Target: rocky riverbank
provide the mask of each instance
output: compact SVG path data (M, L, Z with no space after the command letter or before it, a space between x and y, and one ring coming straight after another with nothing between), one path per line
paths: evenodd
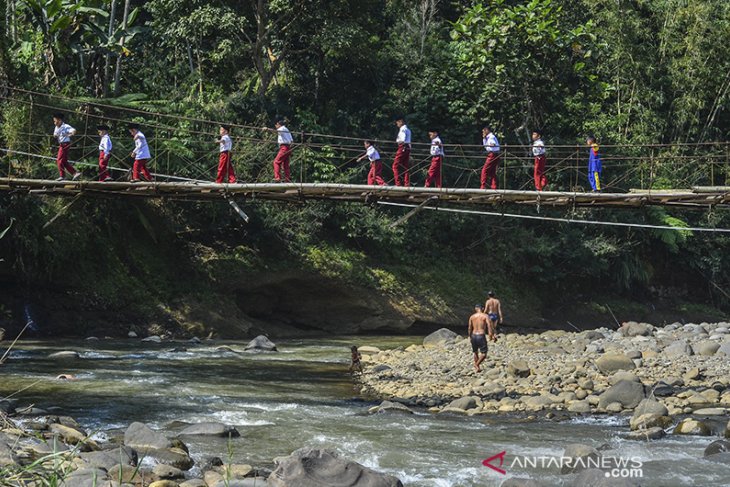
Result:
M422 406L434 413L458 413L470 415L505 413L522 413L531 418L569 414L614 414L631 415L631 438L657 438L672 430L673 434L730 435L727 417L730 412L730 334L727 323L675 324L660 328L645 323L627 322L618 330L601 329L574 333L556 330L530 335L502 334L496 344L492 342L481 372L474 371L472 350L467 339L445 329L427 336L421 344L414 344L404 349L382 350L362 346L364 372L358 379L365 395L390 401L376 410L406 406Z
M62 487L319 487L323 485L385 487L403 487L397 478L374 471L355 462L344 459L327 450L302 448L286 456L274 459L270 465L258 466L232 463L221 457L209 457L196 464L184 441L203 436L228 438L229 444L235 444L240 434L235 428L219 423L178 424L178 436L170 438L142 423L133 423L125 430L88 433L72 417L52 415L34 408L16 411L12 402L4 401L0 403L0 484L24 487L51 485Z

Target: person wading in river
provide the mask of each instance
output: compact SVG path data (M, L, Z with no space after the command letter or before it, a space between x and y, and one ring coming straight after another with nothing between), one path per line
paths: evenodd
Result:
M481 372L480 366L486 358L488 350L488 346L486 338L486 331L488 326L489 320L488 316L484 313L482 305L475 305L475 313L470 317L468 327L468 332L474 356L474 368L476 372Z
M489 339L495 342L497 341L497 337L496 333L497 325L502 323L503 319L500 300L496 299L494 291L489 291L487 300L484 307L488 318L488 325Z

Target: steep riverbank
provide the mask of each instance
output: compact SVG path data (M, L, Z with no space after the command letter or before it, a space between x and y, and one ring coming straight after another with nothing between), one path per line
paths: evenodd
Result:
M341 207L311 202L304 206L257 205L247 209L253 216L249 226L232 216L226 206L148 202L80 201L48 227L43 224L64 209L64 200L17 197L10 198L4 212L17 220L0 245L0 326L12 337L31 319L36 323L25 336L40 337L126 336L131 329L141 336L153 334L181 337L208 336L242 338L264 333L274 337L367 333L427 333L443 326L460 328L474 303L483 301L487 290L495 290L503 302L508 325L515 329L594 328L630 318L655 322L716 321L725 316L714 304L701 275L688 273L680 287L661 254L652 255L649 262L622 266L620 272L610 272L610 278L624 282L618 289L600 275L619 259L601 246L602 255L587 260L586 248L572 257L552 255L559 265L549 266L547 250L532 249L543 237L519 227L501 230L490 226L487 252L461 244L462 238L484 243L483 230L471 231L468 222L421 214L416 225L391 228L387 223L398 215L359 206ZM354 230L351 212L361 213L367 224ZM518 247L508 244L516 231L526 234ZM451 228L458 239L447 238L432 228ZM589 262L598 266L595 273L576 272ZM436 235L423 236L421 225L427 225ZM352 236L367 230L367 238ZM605 237L593 236L593 246Z

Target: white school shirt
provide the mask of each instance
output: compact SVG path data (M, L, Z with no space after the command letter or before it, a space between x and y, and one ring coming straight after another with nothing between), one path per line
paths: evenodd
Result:
M371 145L372 146L368 147L366 152L368 159L372 162L380 160L380 155L375 146Z
M399 144L406 144L410 146L411 142L411 132L409 128L405 124L400 127L398 135L396 141Z
M151 159L149 148L147 143L146 138L142 132L138 131L134 138L135 144L135 148L133 152L136 160L147 159Z
M57 138L59 143L63 144L64 143L69 143L71 140L71 136L75 130L75 129L66 123L62 123L59 127L55 127L53 136Z
M226 152L231 151L232 147L232 140L228 134L221 136L220 141L220 152Z
M534 156L538 156L545 155L546 152L544 143L541 138L540 138L535 141L534 140L532 151Z
M442 141L438 135L431 142L430 152L431 156L444 156L444 151Z
M288 145L292 144L293 140L291 133L286 127L282 125L282 126L277 129L278 139L278 145Z
M106 134L100 139L99 150L100 152L104 152L105 155L109 155L111 153L112 149L112 144L110 136Z
M499 152L500 148L498 140L494 134L490 132L483 140L483 146L487 152Z

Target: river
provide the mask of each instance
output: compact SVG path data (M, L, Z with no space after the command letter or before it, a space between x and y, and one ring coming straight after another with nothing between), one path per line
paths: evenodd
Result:
M529 476L550 485L571 485L568 477L562 476L554 465L531 467L529 458L539 462L560 455L567 443L607 444L622 457L641 463L641 470L617 475L642 475L641 486L730 486L730 468L702 459L703 450L714 438L671 436L648 444L620 439L627 430L628 417L596 417L556 422L544 420L525 422L516 417L435 415L423 412L412 415L390 414L366 415L367 409L375 403L360 399L347 372L350 343L388 348L420 342L418 337L359 337L355 338L292 340L277 342L280 352L267 354L236 354L215 349L223 344L242 351L245 344L234 342L149 344L136 340L114 341L20 341L8 362L0 368L0 398L14 393L20 405L33 404L41 408L58 407L100 438L121 433L132 421L145 422L171 436L181 429L179 422L220 421L237 427L242 437L234 439L185 439L196 462L208 456L219 456L226 462L272 467L272 459L304 446L328 448L364 465L396 476L411 487L449 487L498 486L506 477ZM482 460L505 451L504 475L482 465ZM81 360L59 362L47 358L50 353L71 349L81 353ZM60 373L74 374L78 380L62 381L53 379ZM175 347L187 347L187 351L168 351Z

